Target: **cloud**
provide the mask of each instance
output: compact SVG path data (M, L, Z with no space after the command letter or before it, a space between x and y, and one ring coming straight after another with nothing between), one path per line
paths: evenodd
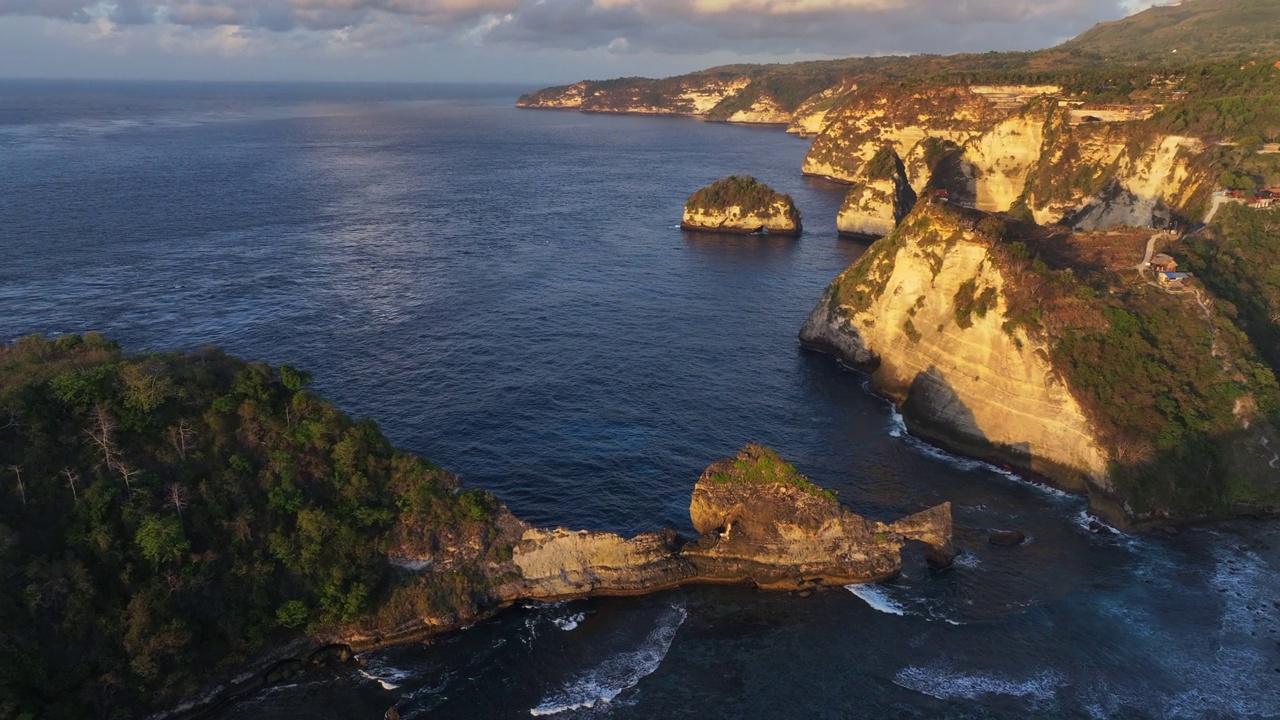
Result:
M1135 0L105 0L0 0L0 23L4 16L31 16L95 27L80 37L149 37L170 52L234 54L264 45L305 45L318 53L369 52L416 43L453 43L472 46L503 44L526 49L595 50L616 54L646 52L701 54L711 52L839 55L1027 49L1052 45L1100 20L1114 19L1150 2Z

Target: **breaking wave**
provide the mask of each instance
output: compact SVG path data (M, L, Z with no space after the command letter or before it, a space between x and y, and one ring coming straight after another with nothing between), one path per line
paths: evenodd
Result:
M1030 678L1021 680L1008 678L992 674L958 672L947 668L931 668L909 667L898 672L894 679L896 685L944 700L961 698L975 700L985 696L998 695L1044 701L1053 699L1064 680L1058 673L1050 671L1043 671Z
M893 599L883 587L869 584L852 584L844 587L853 594L861 599L874 609L884 613L902 616L907 614L906 608L900 603Z
M568 711L593 708L600 703L608 703L657 669L669 650L678 629L688 615L684 606L672 606L659 617L657 625L635 650L622 652L607 659L598 666L569 681L563 688L547 696L535 707L529 711L532 716L548 716Z

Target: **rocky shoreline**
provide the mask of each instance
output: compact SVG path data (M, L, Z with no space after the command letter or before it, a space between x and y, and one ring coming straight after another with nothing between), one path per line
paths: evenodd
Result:
M522 601L553 602L594 597L643 595L685 585L710 584L753 585L763 590L807 593L821 589L893 578L902 569L902 549L909 543L923 543L930 566L947 567L955 557L950 503L944 503L890 523L868 520L841 506L834 493L813 484L771 450L752 443L734 457L710 465L698 481L691 496L690 517L700 538L688 540L669 528L629 538L607 532L561 528L541 529L522 524L505 526L504 533L520 531L510 560L484 569L493 582L486 598L460 614L414 618L391 628L350 628L319 637L301 639L263 654L233 677L217 680L199 698L151 717L157 720L181 720L203 716L268 685L295 678L313 669L350 661L359 653L418 641L464 629Z

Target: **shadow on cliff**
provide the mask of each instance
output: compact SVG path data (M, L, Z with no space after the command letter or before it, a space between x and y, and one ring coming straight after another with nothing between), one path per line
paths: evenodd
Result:
M915 435L949 451L991 462L1000 466L1033 468L1035 459L1028 443L1005 444L992 442L981 428L973 411L961 398L944 373L936 366L931 366L914 377L900 411L909 430Z

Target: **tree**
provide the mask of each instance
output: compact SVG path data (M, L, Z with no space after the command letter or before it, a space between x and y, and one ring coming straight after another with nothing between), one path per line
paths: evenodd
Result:
M291 366L282 364L279 369L282 384L292 392L296 392L311 384L312 380L311 373L297 369Z
M62 473L66 479L67 486L71 489L73 496L73 501L78 503L77 483L79 479L79 474L69 468L63 468Z
M108 471L115 471L121 462L118 450L115 445L114 438L117 428L116 420L102 403L97 403L94 408L91 419L93 425L84 432L93 440L103 457L103 461Z
M182 460L186 460L188 451L188 447L194 436L194 431L189 420L185 417L179 419L177 424L169 428L168 437L170 444L179 455Z
M135 542L146 559L153 563L156 567L179 560L189 550L189 544L179 520L172 516L163 516L151 515L144 519L135 534Z
M21 467L17 465L11 465L10 468L17 478L17 486L19 490L22 503L24 508L26 507L25 487L21 475Z
M180 524L184 524L182 512L188 505L187 494L186 489L180 483L174 482L170 482L166 487L166 499L165 506L175 510Z

